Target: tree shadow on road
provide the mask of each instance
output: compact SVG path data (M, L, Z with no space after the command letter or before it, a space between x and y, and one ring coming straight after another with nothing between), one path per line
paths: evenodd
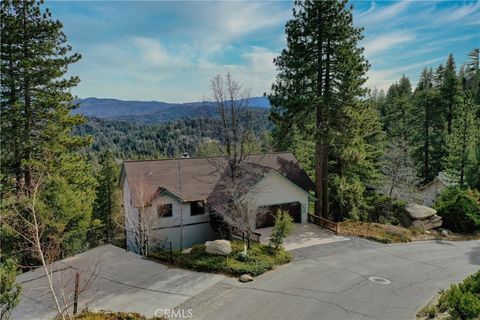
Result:
M480 245L476 247L474 247L472 251L468 253L469 258L469 262L472 264L476 265L480 265Z

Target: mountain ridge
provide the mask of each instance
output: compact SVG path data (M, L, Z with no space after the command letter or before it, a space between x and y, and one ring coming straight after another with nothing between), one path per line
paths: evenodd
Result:
M145 123L154 123L163 122L186 118L211 117L215 117L217 113L217 109L214 103L206 101L191 102L183 103L171 103L159 101L147 101L125 100L110 98L100 98L91 97L83 99L77 99L75 102L80 106L72 111L73 114L81 114L90 117L131 121L137 121ZM266 97L253 97L248 99L249 108L257 110L268 109L271 105Z

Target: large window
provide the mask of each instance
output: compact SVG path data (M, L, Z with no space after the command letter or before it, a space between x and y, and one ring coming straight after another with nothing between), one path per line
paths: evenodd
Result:
M172 204L164 204L162 205L158 205L157 209L157 213L159 217L172 217L173 213L173 211Z
M203 201L195 201L190 203L191 205L191 216L200 215L206 214L205 213L205 205Z

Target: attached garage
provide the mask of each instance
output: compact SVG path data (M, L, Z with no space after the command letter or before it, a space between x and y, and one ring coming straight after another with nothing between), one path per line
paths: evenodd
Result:
M267 210L266 215L256 223L256 227L261 228L272 227L274 224L274 217L279 209L287 211L292 217L295 223L307 223L307 217L309 201L316 200L310 194L274 170L270 170L257 184L252 190L256 204L259 208L263 208Z
M271 227L274 225L275 217L278 211L287 211L293 219L295 223L302 223L302 207L300 202L291 202L293 203L288 203L276 205L272 205L263 207L266 211L265 215L257 221L257 228Z

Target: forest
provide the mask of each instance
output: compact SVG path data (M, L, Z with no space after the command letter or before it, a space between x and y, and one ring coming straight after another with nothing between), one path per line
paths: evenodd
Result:
M95 160L101 152L108 149L113 153L118 160L135 159L178 158L185 152L192 156L205 156L213 154L206 154L202 150L210 144L219 139L219 117L213 117L185 119L154 124L145 124L137 122L94 118L88 117L85 123L75 128L75 133L81 136L93 136L93 144L84 150ZM263 110L249 110L249 120L244 120L245 125L256 134L266 138L259 141L261 148L266 150L268 143L268 132L272 125L268 120L268 113Z
M469 209L465 221L477 231L480 227L479 195L480 183L480 48L473 48L467 57L445 57L445 62L435 68L425 67L417 83L412 83L405 74L385 91L366 88L367 73L370 66L359 43L363 38L362 29L353 26L352 9L347 1L297 1L292 16L285 26L286 46L273 62L278 72L268 96L272 108L248 111L241 120L242 126L254 135L252 152L289 151L295 155L315 183L315 214L334 221L351 220L371 220L379 205L391 205L398 200L409 201L417 188L444 172L458 182L458 192L451 198L464 200ZM54 19L42 1L1 1L1 170L2 222L0 233L2 241L1 256L6 268L27 270L88 249L102 243L123 244L122 213L118 183L121 162L126 159L146 159L175 158L186 152L192 156L213 156L222 153L215 145L219 141L221 126L217 117L186 119L150 124L85 117L75 113L75 98L71 91L81 80L68 72L70 66L82 58L69 44L61 22ZM380 209L388 213L388 206Z

